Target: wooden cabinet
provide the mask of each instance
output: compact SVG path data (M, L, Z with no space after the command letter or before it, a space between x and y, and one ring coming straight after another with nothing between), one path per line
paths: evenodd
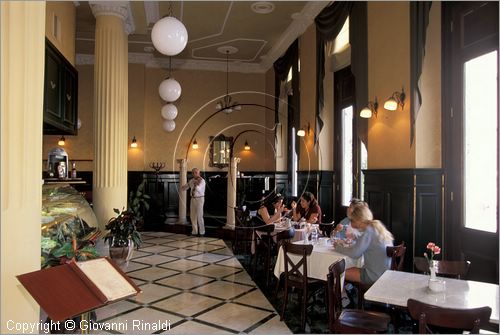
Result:
M77 121L78 117L77 110L78 86L78 75L77 71L65 58L50 41L46 39L45 58L44 102L44 134L73 135L77 135Z

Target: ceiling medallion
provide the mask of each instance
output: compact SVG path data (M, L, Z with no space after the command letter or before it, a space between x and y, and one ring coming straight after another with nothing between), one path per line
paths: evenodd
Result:
M268 14L274 11L275 6L273 3L266 1L260 1L252 3L251 8L253 12L260 14Z

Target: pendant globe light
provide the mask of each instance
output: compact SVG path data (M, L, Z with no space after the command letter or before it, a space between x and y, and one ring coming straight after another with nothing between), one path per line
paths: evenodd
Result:
M161 112L162 117L166 120L174 120L176 117L178 113L177 107L174 105L170 103L162 107Z
M174 56L183 51L187 44L188 38L188 34L186 29L182 22L172 16L172 7L170 3L168 16L164 17L156 22L153 27L151 34L151 37L154 47L161 53L168 56Z
M173 102L177 100L180 96L182 91L180 84L173 78L168 77L167 79L163 80L159 87L159 94L161 98L167 102Z
M163 129L167 132L173 132L171 131L175 130L175 125L176 127L175 121L171 120L165 120L163 123Z

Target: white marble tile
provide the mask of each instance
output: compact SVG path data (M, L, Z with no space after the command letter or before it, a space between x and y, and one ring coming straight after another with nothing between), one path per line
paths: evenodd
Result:
M231 332L226 331L213 327L194 321L187 321L171 329L167 334L234 334Z
M156 254L147 256L144 257L136 258L132 261L136 262L143 263L151 265L155 265L177 260L177 258L175 257L167 256Z
M225 255L221 255L210 253L204 253L202 254L190 257L187 258L187 259L200 261L209 263L213 263L221 261L226 259L230 257L230 256Z
M242 331L249 328L269 316L271 313L253 308L231 303L227 303L213 310L207 312L196 317L198 319L238 331Z
M140 308L140 309L121 315L108 321L109 323L115 322L121 324L126 324L127 331L121 333L147 334L151 334L179 321L183 319L175 315L150 308Z
M149 304L154 301L167 297L171 296L180 292L180 290L167 287L151 283L139 287L143 291L131 299L138 303L143 304Z
M250 332L249 334L293 334L293 332L286 326L285 322L280 321L280 316L278 315L259 326Z

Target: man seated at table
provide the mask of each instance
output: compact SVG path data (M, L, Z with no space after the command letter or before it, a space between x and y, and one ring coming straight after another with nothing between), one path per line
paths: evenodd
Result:
M301 220L302 218L306 220L307 223L312 223L321 224L321 209L314 196L311 192L304 192L301 197L298 204L292 201L292 220L297 222Z
M349 216L352 212L353 208L357 206L365 206L369 207L367 203L361 200L356 198L352 198L348 207L347 208L347 216L339 222L335 228L336 233L336 237L340 239L349 239L354 240L359 237L361 233L357 229L353 228L350 221Z
M278 193L273 197L268 197L264 198L261 202L261 206L259 208L257 212L257 219L259 219L265 224L271 224L277 222L281 219L282 215L288 211L283 203L283 196Z
M393 236L379 220L374 220L371 210L366 206L354 206L349 216L352 227L357 229L363 233L357 240L356 244L349 246L345 246L340 243L335 243L335 251L352 258L358 258L364 255L364 264L362 268L353 267L346 269L345 275L345 279L352 282L356 282L369 285L376 281L386 270L390 269L391 259L386 253L386 246L393 246Z

